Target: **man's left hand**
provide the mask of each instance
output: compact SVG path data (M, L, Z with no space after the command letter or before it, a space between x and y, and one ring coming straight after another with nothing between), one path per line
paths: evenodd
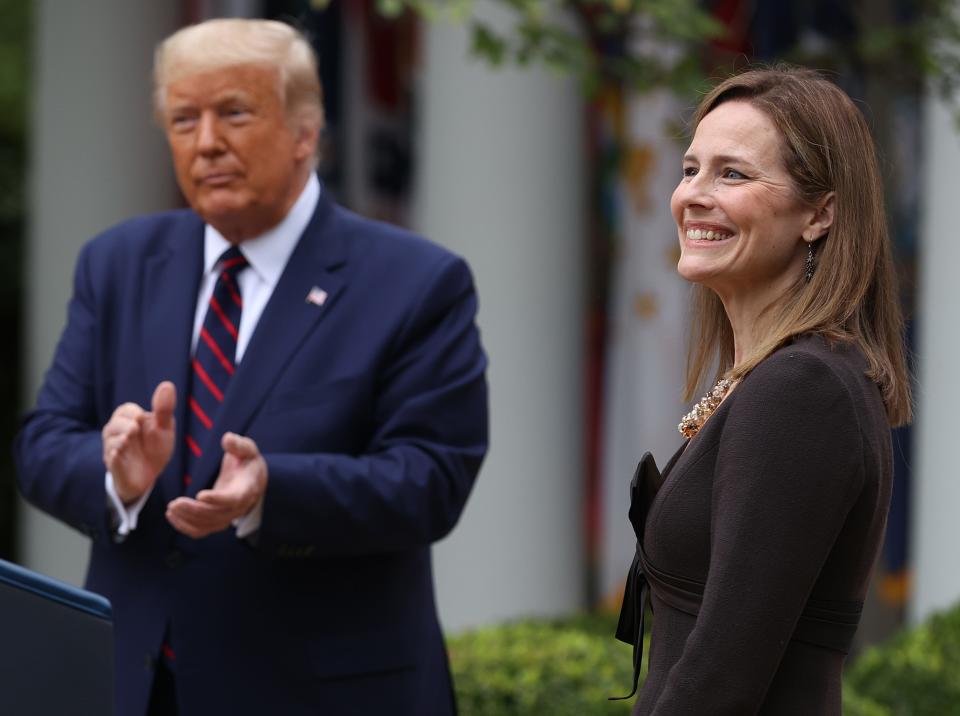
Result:
M222 438L223 458L219 475L212 488L199 491L195 498L179 497L169 503L166 512L167 519L179 532L194 538L200 538L227 529L235 519L245 516L255 507L265 494L268 476L267 466L253 439L227 432Z

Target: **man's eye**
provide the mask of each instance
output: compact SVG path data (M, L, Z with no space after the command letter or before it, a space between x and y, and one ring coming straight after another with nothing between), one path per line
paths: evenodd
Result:
M185 115L176 115L171 118L170 123L172 127L175 131L186 131L192 128L196 123L196 117Z
M230 107L223 110L222 115L225 118L229 120L245 120L250 114L249 109L242 107Z
M697 173L697 167L688 166L683 168L683 177L687 178L695 176Z

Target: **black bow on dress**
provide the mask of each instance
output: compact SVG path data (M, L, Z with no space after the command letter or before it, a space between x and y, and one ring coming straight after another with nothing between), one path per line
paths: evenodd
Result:
M630 505L628 516L637 538L637 549L627 577L622 605L615 637L633 646L633 676L632 691L628 695L620 697L609 697L609 700L622 700L631 698L636 694L643 657L644 618L649 594L649 588L640 553L647 513L651 502L661 484L661 474L652 455L648 452L642 456L630 484Z

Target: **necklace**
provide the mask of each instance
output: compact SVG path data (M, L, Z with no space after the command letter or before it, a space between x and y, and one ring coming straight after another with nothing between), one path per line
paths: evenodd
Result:
M729 391L732 385L731 381L722 377L711 390L695 405L691 411L684 416L678 426L679 432L686 438L691 438L698 433L702 426L720 404Z

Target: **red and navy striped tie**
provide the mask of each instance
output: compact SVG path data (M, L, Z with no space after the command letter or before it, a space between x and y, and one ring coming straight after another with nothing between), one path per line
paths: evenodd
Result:
M188 405L185 435L186 460L183 481L184 492L189 488L193 470L205 450L215 449L220 436L212 436L211 431L228 385L236 366L235 357L242 306L242 299L237 276L249 263L237 247L231 247L220 257L218 278L209 302L192 362L191 375L191 392Z

